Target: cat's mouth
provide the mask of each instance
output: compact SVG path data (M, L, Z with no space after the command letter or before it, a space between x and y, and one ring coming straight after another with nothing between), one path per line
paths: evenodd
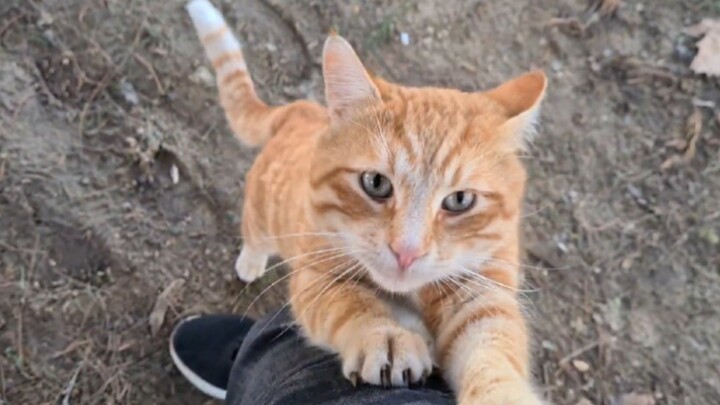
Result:
M373 268L368 268L368 272L375 283L381 288L392 293L407 293L412 292L421 288L426 284L426 281L421 279L418 275L412 272L396 270L394 269L380 270Z

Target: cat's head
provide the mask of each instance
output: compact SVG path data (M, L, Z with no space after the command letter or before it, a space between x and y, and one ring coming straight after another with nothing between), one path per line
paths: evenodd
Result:
M323 63L326 97L331 118L330 129L320 141L313 161L311 207L315 221L322 231L337 233L335 239L360 263L379 286L391 292L410 292L435 281L479 270L502 249L515 249L525 174L518 155L533 131L539 106L545 91L546 79L542 71L526 74L487 92L467 93L448 89L403 87L371 78L349 44L340 37L332 35L325 44Z

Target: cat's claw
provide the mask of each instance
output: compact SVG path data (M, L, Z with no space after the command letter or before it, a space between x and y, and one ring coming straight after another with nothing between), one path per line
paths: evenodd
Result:
M369 330L356 338L341 355L343 359L343 374L355 385L359 381L386 387L406 387L410 384L422 382L432 369L432 361L427 344L422 337L399 326L391 325L384 325Z

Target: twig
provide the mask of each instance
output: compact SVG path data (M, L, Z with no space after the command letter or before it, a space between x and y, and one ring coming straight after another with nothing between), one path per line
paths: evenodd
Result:
M86 101L80 114L80 135L84 134L84 129L86 116L89 108L92 103L102 90L107 87L110 82L110 80L113 76L113 71L108 70L104 75L91 94L88 100Z
M31 282L33 278L35 269L36 266L40 243L40 235L36 231L35 235L35 239L30 262L28 272L28 282Z
M599 345L599 341L595 341L595 342L588 344L577 349L559 360L558 364L562 367L566 366L571 360L577 357L586 352L595 348Z
M73 391L79 374L85 363L85 357L83 359L75 370L71 378L68 382L62 393L62 405L70 405L70 398Z
M570 30L572 35L580 35L584 33L588 27L588 24L581 22L578 18L572 17L570 18L554 18L549 21L545 26L552 27L556 27L565 28Z
M0 362L0 389L2 394L0 398L0 401L4 401L7 397L6 389L6 381L5 377L4 368Z
M147 69L150 73L154 81L157 88L161 95L165 95L165 90L152 64L139 54L135 52L133 55L135 59Z
M54 354L49 358L52 360L54 360L65 355L74 351L79 348L93 342L89 339L85 339L87 340L75 341L71 343L64 349Z
M12 18L6 25L1 28L0 29L0 40L1 40L5 33L16 23L26 15L23 13L21 13L15 17Z
M18 362L21 367L24 367L24 362L23 331L23 312L24 306L21 301L21 304L17 308L18 315L17 318L18 325L17 328L17 348Z
M12 114L13 118L13 120L17 119L21 111L28 101L32 98L34 94L32 93L28 93L28 94L21 98Z

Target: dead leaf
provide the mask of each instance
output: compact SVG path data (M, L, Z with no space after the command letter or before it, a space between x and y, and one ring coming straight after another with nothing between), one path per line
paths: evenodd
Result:
M697 142L702 131L702 114L698 108L695 108L694 111L688 119L686 126L685 139L675 140L668 143L668 145L682 152L682 155L675 155L671 156L662 163L661 168L662 170L666 170L677 165L686 163L693 159L696 153L697 146Z
M720 20L716 19L703 19L700 23L685 29L684 32L688 35L695 37L702 37L697 44L698 52L692 62L690 67L695 73L702 74L706 74L710 76L720 76Z
M584 397L581 397L575 405L593 405L593 403L591 401Z
M185 279L175 279L168 285L158 297L152 310L149 317L149 322L152 335L156 337L164 322L167 311L171 304L174 293L175 295L185 284Z
M586 362L582 360L577 359L573 359L575 360L572 360L572 364L576 369L582 373L584 373L590 370L590 365Z
M621 398L619 402L620 405L655 405L656 402L654 397L650 394L644 394L631 393L627 394L624 394Z

